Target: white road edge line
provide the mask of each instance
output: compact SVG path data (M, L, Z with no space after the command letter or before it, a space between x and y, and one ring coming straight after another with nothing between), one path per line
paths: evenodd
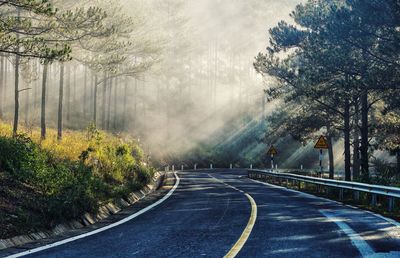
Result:
M299 191L293 189L289 189L285 187L275 185L267 183L252 179L249 179L252 181L261 184L279 189L285 190L289 192L298 193L296 194L302 195L309 198L324 200L325 201L334 203L348 207L354 209L359 210L384 220L393 225L397 227L400 227L400 223L394 220L368 210L365 210L358 207L342 203L341 202L322 197L317 196Z
M335 214L331 212L324 210L320 210L318 211L326 217L330 220L330 221L335 223L349 238L354 246L357 248L360 253L362 257L370 257L377 254L374 251L363 238L359 235L338 216L335 216Z
M164 202L172 195L179 185L180 179L176 172L174 172L174 177L175 175L176 180L175 184L171 190L161 199L147 207L121 220L117 222L101 228L92 231L84 234L69 238L50 244L40 247L29 250L16 254L6 257L9 258L15 258L39 252L75 241L89 236L94 235L112 228L116 227L129 221L143 214Z

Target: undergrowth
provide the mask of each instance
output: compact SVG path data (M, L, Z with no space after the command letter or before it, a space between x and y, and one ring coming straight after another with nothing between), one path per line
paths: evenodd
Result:
M45 228L49 228L57 224L80 216L87 212L96 212L101 204L123 197L134 191L142 188L149 183L154 173L154 169L148 166L144 153L138 143L131 139L118 137L104 133L91 126L84 132L67 131L62 141L57 141L55 130L49 130L47 140L40 141L39 129L23 133L15 137L11 137L11 127L5 124L0 124L0 182L1 186L0 197L0 238L10 237L19 234L31 232Z

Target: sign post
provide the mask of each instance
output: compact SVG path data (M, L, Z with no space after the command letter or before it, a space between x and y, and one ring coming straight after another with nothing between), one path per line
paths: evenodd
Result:
M268 151L267 154L270 155L271 159L271 170L275 169L274 168L274 155L275 157L278 153L276 148L272 145Z
M329 145L327 140L324 136L320 136L320 137L314 147L315 149L319 149L319 162L321 177L323 172L323 167L322 163L323 159L323 150L329 148Z

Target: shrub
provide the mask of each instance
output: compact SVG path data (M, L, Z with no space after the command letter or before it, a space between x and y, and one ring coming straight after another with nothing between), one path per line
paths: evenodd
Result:
M13 181L29 186L35 194L33 199L25 198L24 209L19 209L18 218L13 222L16 227L29 231L35 226L48 227L60 222L81 216L84 212L96 212L101 204L116 198L126 197L129 193L140 189L149 182L154 173L153 169L143 165L144 154L142 149L133 141L123 141L119 138L108 135L91 126L86 133L66 133L62 142L57 142L55 133L49 129L49 138L39 143L36 139L37 131L32 132L33 140L23 134L13 138L6 134L0 125L0 147L0 171L5 171Z
M46 170L46 166L47 160L46 153L42 151L38 145L32 142L32 140L27 137L23 135L19 135L19 136L12 138L0 136L0 169L10 173L16 177L20 180L26 181L30 181L35 180L36 173L42 173Z

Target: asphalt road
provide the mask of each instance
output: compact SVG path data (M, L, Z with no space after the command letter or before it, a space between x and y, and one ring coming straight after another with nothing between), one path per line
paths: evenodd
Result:
M400 228L389 221L367 212L315 197L274 186L268 185L253 181L245 177L245 171L235 170L212 170L214 171L179 172L180 185L171 196L159 205L145 213L123 224L94 235L29 255L31 257L223 257L230 252L236 242L237 257L400 257ZM254 200L253 206L250 198Z

